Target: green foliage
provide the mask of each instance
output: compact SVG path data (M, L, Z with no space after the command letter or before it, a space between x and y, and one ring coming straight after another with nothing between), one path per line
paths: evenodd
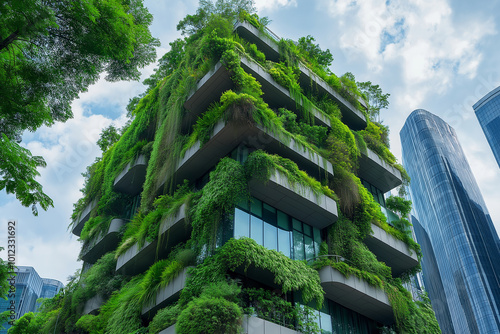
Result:
M53 202L48 195L43 192L41 184L34 179L41 174L36 169L47 165L41 156L32 156L30 151L22 147L14 141L9 139L4 133L1 133L0 142L0 191L5 189L7 193L15 194L17 199L26 207L31 206L34 215L38 216L37 203L46 211L49 206L53 206Z
M218 164L215 170L210 173L210 181L205 185L201 191L201 196L193 209L192 218L192 224L193 228L192 237L199 251L203 246L211 253L215 248L215 239L219 223L225 214L231 213L234 209L235 205L243 199L248 197L247 183L243 166L233 159L227 158L223 158Z
M390 195L386 200L386 204L387 208L398 213L401 217L406 218L407 218L409 213L410 213L412 207L412 203L410 200L406 200L403 198Z
M101 132L100 137L97 142L97 144L101 150L101 151L105 152L105 151L119 140L120 136L117 129L112 125L110 125L110 126L106 128Z
M375 85L368 81L366 82L357 82L357 85L362 93L364 98L368 103L368 116L372 122L379 121L380 119L380 110L388 107L389 103L388 99L390 94L386 93L385 95L379 85Z
M188 15L178 23L177 30L181 31L183 35L193 35L199 33L207 26L207 22L214 16L219 16L225 18L227 22L231 22L238 18L240 13L244 11L247 13L254 13L256 10L252 0L216 0L214 4L211 0L200 0L198 8L195 15Z
M297 47L309 60L314 62L325 69L326 69L330 66L334 59L329 49L322 51L318 44L314 44L315 39L310 35L306 36L308 37L303 37L299 38Z
M254 240L247 238L237 239L231 239L223 246L216 251L215 255L205 259L203 263L191 270L185 288L182 293L181 298L181 303L185 303L201 293L202 287L208 282L224 281L227 270L232 271L240 270L247 271L251 266L271 272L274 277L274 283L280 285L283 293L294 291L301 291L303 300L307 302L315 300L317 305L321 306L324 298L317 271L309 267L303 262L292 260L281 253L274 250L269 250L257 244Z
M65 121L72 117L70 104L79 94L98 80L101 72L107 72L106 80L139 79L138 67L143 67L155 59L155 46L159 45L158 41L152 38L148 28L152 21L152 16L143 5L142 1L113 0L101 2L74 1L70 7L62 1L42 2L23 2L7 0L0 5L0 67L1 95L0 105L2 146L11 146L10 141L18 141L23 130L33 131L43 125L49 126L58 121ZM27 150L17 149L9 154L3 148L0 169L6 180L12 178L19 186L6 190L15 193L24 206L39 203L44 210L51 204L50 198L43 193L39 184L32 181L38 167L44 165L41 159L33 159ZM20 167L21 175L16 175L5 164Z
M159 310L150 323L148 327L150 334L156 334L168 327L176 323L181 310L178 303L171 305Z

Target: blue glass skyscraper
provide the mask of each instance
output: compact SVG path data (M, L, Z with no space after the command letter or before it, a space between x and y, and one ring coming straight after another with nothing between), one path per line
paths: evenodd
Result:
M429 295L434 305L440 304L442 312L435 313L439 322L445 324L451 322L454 333L500 333L500 242L472 172L453 128L441 119L425 110L420 109L412 112L406 121L400 133L403 155L403 164L411 178L410 190L419 223L428 240L423 248L423 252L432 250L435 263L428 263L428 268L433 268L431 273L424 271L424 275L430 283L426 282L426 286L444 287L444 294L433 293L429 288Z
M487 94L476 103L473 106L477 117L497 162L500 168L500 86Z

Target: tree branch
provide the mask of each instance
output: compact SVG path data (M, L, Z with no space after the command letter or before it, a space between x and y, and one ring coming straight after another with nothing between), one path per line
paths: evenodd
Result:
M14 41L15 41L19 33L19 30L17 30L14 32L9 36L1 42L0 43L0 51L7 47L9 45Z

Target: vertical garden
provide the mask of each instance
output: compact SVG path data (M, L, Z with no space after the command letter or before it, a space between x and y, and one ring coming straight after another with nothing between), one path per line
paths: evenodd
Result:
M368 159L397 177L402 187L410 181L388 148L388 128L372 119L369 98L358 87L352 74L337 76L329 70L333 58L328 50L322 51L310 35L295 42L285 39L278 40L266 29L267 19L241 11L202 6L194 15L189 15L177 26L187 37L171 43L171 50L161 58L155 74L147 80L148 90L130 103L131 120L118 137L88 169L82 198L75 205L72 230L88 215L79 236L86 250L81 252L85 267L56 298L45 301L40 313L24 315L8 333L158 333L174 325L176 333L239 333L253 319L257 318L305 333L381 332L386 333L440 333L432 308L425 296L415 302L404 286L420 268L418 262L395 275L391 267L380 261L366 242L375 228L404 244L410 255L420 258L420 248L412 239L407 218L411 204L399 197L381 199L375 190L366 187L364 162ZM390 321L382 322L345 307L326 293L324 279L318 274L325 268L330 268L348 278L353 277L382 292L391 307ZM137 163L139 157L145 161L144 182L137 193L119 191L116 186L117 180ZM111 232L114 219L123 221L115 243L94 260L85 261L87 250L101 244ZM300 210L275 198L275 189L307 204L312 216L321 208L322 216L298 219L291 213ZM145 249L151 249L144 269L122 269ZM183 276L182 289L160 303L164 291L177 284ZM397 212L397 218L389 223L381 208ZM271 48L262 48L262 40ZM99 307L89 308L97 300ZM354 114L361 121L351 121Z

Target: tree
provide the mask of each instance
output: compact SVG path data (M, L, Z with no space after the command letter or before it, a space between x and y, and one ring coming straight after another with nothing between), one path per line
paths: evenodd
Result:
M299 38L298 43L298 48L306 53L306 56L311 58L315 60L320 66L326 69L330 66L334 59L329 49L322 51L318 44L314 44L315 39L310 35L306 36L308 37L303 37Z
M368 113L370 120L380 122L380 110L388 107L389 103L388 99L390 95L389 93L383 94L382 90L379 85L375 85L368 81L366 82L356 82L359 89L365 96L369 105L368 109Z
M159 45L158 41L152 37L148 27L152 21L152 16L143 5L142 0L119 0L97 1L74 0L70 2L62 0L32 1L5 0L0 3L0 86L0 129L2 145L10 145L14 142L20 142L22 132L26 130L33 131L43 125L49 126L58 121L65 121L72 117L70 104L79 94L99 79L100 73L107 72L106 79L112 81L134 79L138 79L140 75L138 69L155 60L155 46ZM26 179L12 178L12 173L6 173L5 166L17 164L10 158L17 157L24 161L30 160L35 163L25 164L29 170L28 175L37 175L36 168L44 164L43 159L26 155L27 150L19 150L10 156L1 151L0 160L3 183L12 181L22 183L18 186L7 188L7 192L14 192L24 205L42 204L41 198L48 198L36 182Z
M104 152L115 143L120 139L120 134L119 134L117 129L112 125L110 125L110 126L106 128L101 132L100 137L97 141L97 144L100 148L102 152Z
M234 21L238 16L241 11L245 11L250 14L257 12L253 0L216 0L214 4L211 0L200 0L198 8L195 15L188 15L178 23L177 30L181 31L183 35L193 35L202 30L206 25L212 15L218 15L226 19L230 22Z

